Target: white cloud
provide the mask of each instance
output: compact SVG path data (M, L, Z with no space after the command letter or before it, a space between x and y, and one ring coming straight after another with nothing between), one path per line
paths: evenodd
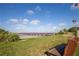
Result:
M30 21L26 18L24 19L9 19L8 23L15 29L12 31L17 32L23 32L27 30L27 26L29 22Z
M57 33L58 32L62 29L59 28L59 26L53 26L52 28L53 32Z
M25 24L26 24L30 21L27 19L23 19L22 23Z
M77 10L78 9L79 11L79 3L75 3L71 5L71 10Z
M77 22L77 26L79 26L79 22Z
M27 14L29 15L33 15L34 13L34 11L32 10L27 10Z
M62 29L66 28L66 24L65 23L62 23L58 24L59 31L60 30L64 30Z
M26 26L24 25L16 25L15 29L16 29L20 30L25 29Z
M15 24L19 23L18 22L18 19L10 19L9 22Z
M52 26L54 25L51 26L45 25L42 25L38 26L39 27L35 30L38 32L58 32L60 30L56 27L58 26Z
M41 11L41 7L40 6L36 6L35 10L37 11Z
M30 9L25 12L29 15L33 15L36 11L37 12L41 11L41 7L40 6L36 6L34 10Z
M29 23L31 24L35 24L35 25L40 23L40 20L33 20Z
M56 30L57 28L57 26L53 26L53 30Z
M37 19L29 21L30 20L26 18L24 19L10 19L9 22L14 28L14 31L17 32L57 32L64 28L66 24L65 23L61 23L57 25L59 26L53 26L52 23L49 23L45 25L36 25L40 23L40 20ZM38 26L36 27L37 26L34 27L29 24L33 24ZM29 25L29 26L28 27L28 25Z
M60 23L59 26L62 27L66 25L65 23Z
M28 28L26 27L28 26L22 25L20 26L16 26L14 32L18 32L18 33L22 32L26 32Z
M24 19L9 19L8 21L9 25L10 25L14 28L13 31L14 32L28 32L34 31L34 27L30 27L31 25L30 24L35 24L35 25L40 23L40 20L34 20L30 21L26 18ZM28 26L29 25L29 28ZM39 26L38 25L38 27L39 27ZM30 30L31 30L32 31L30 31ZM36 31L36 30L35 29L35 31Z
M50 23L46 25L50 26L53 24Z
M30 21L26 18L24 19L9 19L8 23L13 24L26 24Z

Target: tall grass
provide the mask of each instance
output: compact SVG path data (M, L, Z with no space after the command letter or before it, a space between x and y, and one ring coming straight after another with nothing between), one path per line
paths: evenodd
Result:
M13 44L12 42L0 42L0 55L3 56L10 56L15 55Z
M45 36L37 38L31 38L27 39L14 42L10 42L0 43L0 55L5 55L10 56L8 55L21 56L43 56L45 51L46 51L50 48L63 43L67 43L68 39L68 36L60 35L54 35L50 36ZM76 52L75 51L75 55L79 55L79 50L78 52L79 47L78 45Z

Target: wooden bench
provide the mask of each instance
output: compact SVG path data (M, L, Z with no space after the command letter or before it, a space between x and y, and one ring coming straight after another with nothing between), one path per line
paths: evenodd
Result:
M62 44L49 49L49 50L44 53L48 56L73 56L76 48L77 47L78 39L77 37L74 37L69 39L67 44Z

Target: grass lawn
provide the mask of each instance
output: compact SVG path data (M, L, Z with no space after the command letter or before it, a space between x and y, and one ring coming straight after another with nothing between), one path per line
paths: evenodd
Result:
M59 44L66 43L67 43L68 37L69 36L57 35L53 35L51 36L45 36L37 38L30 38L23 40L22 40L15 42L14 42L0 43L0 55L8 55L21 56L43 56L45 51L52 47L53 47ZM79 45L76 50L75 55L79 55Z

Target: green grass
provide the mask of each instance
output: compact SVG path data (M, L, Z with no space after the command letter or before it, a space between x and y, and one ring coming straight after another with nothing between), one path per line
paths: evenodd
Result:
M67 36L59 35L54 35L50 36L45 36L37 38L31 38L27 39L14 42L0 43L0 55L8 55L21 56L43 56L45 51L46 51L50 48L63 43L67 43L68 39L68 37ZM79 48L79 45L76 50L75 55L79 55L79 50L78 52Z

